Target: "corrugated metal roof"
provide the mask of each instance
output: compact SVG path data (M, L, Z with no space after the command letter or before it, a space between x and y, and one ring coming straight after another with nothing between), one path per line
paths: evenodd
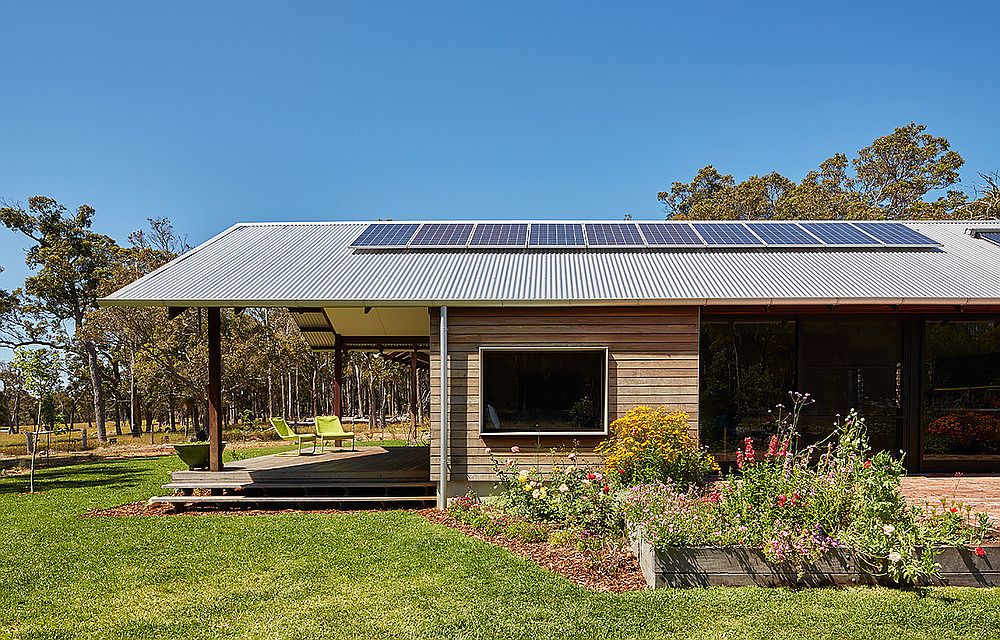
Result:
M603 250L443 250L357 251L348 247L368 223L257 223L236 225L161 268L118 291L101 302L112 305L233 306L490 305L815 303L1000 303L1000 246L969 236L967 229L997 229L1000 223L976 222L906 222L910 227L942 243L941 249L915 250L776 249L756 250L661 250L639 249Z

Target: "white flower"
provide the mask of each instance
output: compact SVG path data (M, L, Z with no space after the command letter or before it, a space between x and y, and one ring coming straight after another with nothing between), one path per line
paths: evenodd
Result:
M527 470L525 470L521 469L518 474L520 478L527 478L529 474Z
M564 483L563 483L559 486L558 490L562 493L566 493L569 489L568 486Z
M588 486L591 484L590 480L586 479L582 480L582 482L583 485Z
M491 448L488 447L484 449L484 453L487 455L492 455L493 452Z
M883 530L885 534L886 535L890 535L895 532L895 528L893 525L887 524L883 526Z
M575 467L572 465L565 467L565 472L567 475L571 474L575 471Z
M888 553L888 560L894 563L899 562L902 558L901 554L895 551Z
M577 456L576 457L576 453L572 453L572 452L567 455L569 460L575 460Z
M532 491L532 497L537 499L540 495L540 491L538 489L534 489L536 490Z

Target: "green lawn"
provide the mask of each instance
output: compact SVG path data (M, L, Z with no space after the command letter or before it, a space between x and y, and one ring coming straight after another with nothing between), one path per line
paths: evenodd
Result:
M592 593L507 552L404 512L252 517L78 518L88 508L111 506L152 496L179 461L171 457L107 462L54 469L40 474L41 494L23 495L26 478L0 478L0 638L311 638L324 637L543 638L665 637L748 638L995 638L1000 636L1000 590L936 589L925 594L879 589L812 590L720 589L664 590L615 595Z

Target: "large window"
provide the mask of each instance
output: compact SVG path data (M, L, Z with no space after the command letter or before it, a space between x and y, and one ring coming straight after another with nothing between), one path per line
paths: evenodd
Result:
M481 378L480 382L481 434L554 434L581 435L607 433L607 348L552 349L508 348L481 348L480 353Z
M923 462L927 469L971 468L992 469L1000 468L1000 320L945 320L925 322L922 440Z
M741 445L745 437L766 438L774 429L769 411L778 403L788 403L787 392L795 388L796 341L794 320L770 320L752 321L720 319L702 321L701 345L700 442L724 460L729 460L733 451Z

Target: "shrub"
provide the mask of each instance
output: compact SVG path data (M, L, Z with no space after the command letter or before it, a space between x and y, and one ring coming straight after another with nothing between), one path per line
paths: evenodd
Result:
M580 531L573 529L556 529L549 532L548 539L549 544L556 546L575 546L580 542L581 538Z
M544 542L548 540L549 536L549 532L548 528L541 524L520 520L509 521L503 533L509 537L517 539L523 542L533 543Z
M620 476L620 480L627 485L670 481L684 487L700 480L707 474L719 470L715 460L702 449L688 431L688 415L682 412L673 412L641 406L631 410L610 424L611 435L595 449L602 457L607 473Z
M769 562L787 565L801 572L832 548L849 547L869 573L907 582L936 572L935 556L940 546L979 545L990 527L986 516L956 504L942 503L941 508L923 509L910 506L898 490L903 472L902 461L883 451L872 456L863 419L853 412L837 428L834 439L824 445L798 449L797 419L803 407L812 401L808 395L794 394L794 409L789 413L777 412L778 430L760 452L749 437L736 457L738 471L730 473L718 487L682 489L670 483L635 486L624 495L626 518L656 547L734 545L760 549Z
M600 471L578 463L574 452L564 453L552 451L550 469L546 471L530 466L522 466L512 459L501 461L490 454L498 480L496 488L500 490L496 503L497 508L516 518L539 523L556 523L565 528L574 528L599 533L622 534L624 521L620 507L613 495L614 480Z

